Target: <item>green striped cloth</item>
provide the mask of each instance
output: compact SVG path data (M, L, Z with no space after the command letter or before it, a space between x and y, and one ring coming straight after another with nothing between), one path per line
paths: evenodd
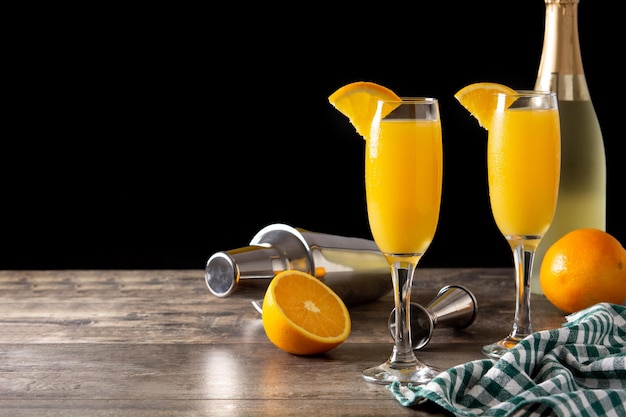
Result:
M496 361L490 359L476 360L450 368L425 385L417 386L392 383L387 387L402 405L418 408L420 403L430 400L457 416L605 416L626 417L626 306L606 303L601 303L567 316L561 328L536 332L530 335Z

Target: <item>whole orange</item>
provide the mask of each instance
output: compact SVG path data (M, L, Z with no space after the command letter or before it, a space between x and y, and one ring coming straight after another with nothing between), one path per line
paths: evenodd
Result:
M607 232L591 228L584 228L569 232L554 243L546 252L540 268L540 284L544 294L551 303L565 313L572 313L602 302L621 304L626 300L626 250L616 238Z

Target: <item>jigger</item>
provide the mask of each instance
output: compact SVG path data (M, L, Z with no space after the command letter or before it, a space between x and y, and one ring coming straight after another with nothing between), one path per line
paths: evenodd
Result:
M426 345L430 341L433 331L437 325L443 325L459 329L466 328L474 322L477 312L477 303L474 295L467 289L460 285L449 285L442 288L435 297L425 307L415 302L410 302L411 326L411 336L412 346L414 350L420 349ZM394 307L389 318L388 327L393 338L395 334L395 309Z

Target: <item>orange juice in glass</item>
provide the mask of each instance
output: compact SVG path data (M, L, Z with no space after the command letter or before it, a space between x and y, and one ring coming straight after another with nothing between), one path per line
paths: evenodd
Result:
M556 205L559 183L560 150L559 117L557 108L543 109L511 109L505 112L497 113L489 131L488 152L488 178L492 212L499 228L503 235L542 235L546 233L552 221Z
M516 271L516 309L513 329L507 337L483 348L483 353L492 358L498 358L518 342L532 332L530 312L530 276L533 265L534 253L541 239L550 227L556 207L560 175L560 129L556 93L529 91L520 91L513 94L499 93L496 108L488 133L487 157L489 194L492 213L497 226L512 248Z
M369 222L374 239L382 252L390 254L423 254L430 244L434 236L438 221L442 186L442 139L441 124L436 120L391 120L382 120L378 128L378 134L371 137L366 146L365 170L366 174L366 192Z
M418 360L413 351L410 338L410 294L414 272L417 264L433 240L438 221L442 188L443 162L441 121L439 115L438 101L433 98L402 98L398 101L379 101L365 149L365 173L366 195L369 223L374 240L390 265L394 292L395 317L394 346L391 356L384 363L364 370L362 376L368 382L387 384L393 382L423 384L435 377L440 371Z

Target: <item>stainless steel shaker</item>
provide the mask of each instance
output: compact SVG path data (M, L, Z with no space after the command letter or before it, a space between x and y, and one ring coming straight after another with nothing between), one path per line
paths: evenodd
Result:
M281 271L294 269L309 273L319 279L333 289L346 305L353 305L374 300L388 293L392 288L391 275L389 265L373 240L312 232L278 223L267 226L258 232L246 247L214 253L208 260L205 269L205 279L208 289L217 297L226 297L233 293L242 279L271 279Z

